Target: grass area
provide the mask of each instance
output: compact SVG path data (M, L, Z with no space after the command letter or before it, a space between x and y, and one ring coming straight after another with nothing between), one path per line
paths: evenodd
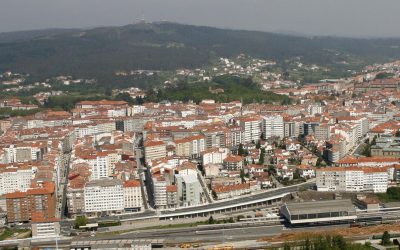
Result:
M121 224L121 222L117 221L119 222L99 222L98 224L99 228L104 227L120 226Z
M7 239L13 236L15 235L13 234L21 234L30 232L30 230L28 229L15 229L5 228L5 229L2 233L1 235L0 233L0 241L6 240Z
M380 200L380 201L385 202L400 202L400 187L391 187L389 188L388 188L386 193L377 194Z
M133 232L141 230L157 230L168 229L189 228L194 227L202 225L218 224L233 223L235 222L232 217L228 219L220 220L209 219L205 221L202 221L190 223L179 223L163 225L152 226L148 227L131 229L117 231L111 232L97 233L96 236L104 236L117 235L125 233Z
M117 235L125 233L133 232L141 230L155 230L170 229L174 229L190 227L195 227L199 225L205 225L209 223L206 221L202 221L200 222L190 223L176 224L160 225L156 226L152 226L148 227L131 229L116 231L111 232L97 233L96 236L102 236Z

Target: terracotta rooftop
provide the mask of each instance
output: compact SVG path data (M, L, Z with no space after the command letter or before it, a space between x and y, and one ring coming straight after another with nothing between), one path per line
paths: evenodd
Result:
M124 188L135 187L140 187L140 181L136 180L127 180L129 181L125 181L123 185Z

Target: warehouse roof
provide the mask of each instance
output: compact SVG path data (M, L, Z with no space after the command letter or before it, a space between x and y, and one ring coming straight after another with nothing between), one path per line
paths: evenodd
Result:
M287 208L291 215L310 214L323 213L336 212L340 211L355 212L356 210L351 200L333 200L329 201L317 201L298 203L292 203L284 204Z

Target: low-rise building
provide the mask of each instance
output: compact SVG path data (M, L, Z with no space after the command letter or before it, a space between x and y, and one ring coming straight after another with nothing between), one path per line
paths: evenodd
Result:
M223 161L223 169L229 171L237 171L243 168L244 163L243 162L243 158L242 156L234 155L228 155Z
M243 184L227 185L223 185L213 188L213 192L217 199L226 199L236 197L242 195L251 193L250 187L250 183L241 183Z
M356 213L356 209L350 200L332 200L330 201L319 201L296 203L288 203L283 205L280 210L284 218L291 224L299 224L322 223L338 221L352 221L357 218Z

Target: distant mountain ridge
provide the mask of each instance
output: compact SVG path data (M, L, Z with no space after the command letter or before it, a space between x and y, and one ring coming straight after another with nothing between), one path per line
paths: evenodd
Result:
M39 38L43 38L47 36L52 36L57 34L75 31L77 31L80 29L43 29L41 30L34 30L22 31L4 32L0 33L0 43L6 43L15 42L34 39Z
M58 29L50 30L4 33L0 33L0 71L9 70L46 77L64 74L69 74L78 77L104 77L112 75L117 70L145 69L162 70L173 70L179 68L195 68L208 64L213 59L220 57L231 57L243 53L260 58L266 58L280 61L299 56L305 63L325 65L339 65L342 61L356 60L363 64L378 61L400 59L400 39L360 39L329 37L305 37L254 31L233 30L208 27L187 25L165 22L158 23L141 23L117 27L105 27L89 29Z

